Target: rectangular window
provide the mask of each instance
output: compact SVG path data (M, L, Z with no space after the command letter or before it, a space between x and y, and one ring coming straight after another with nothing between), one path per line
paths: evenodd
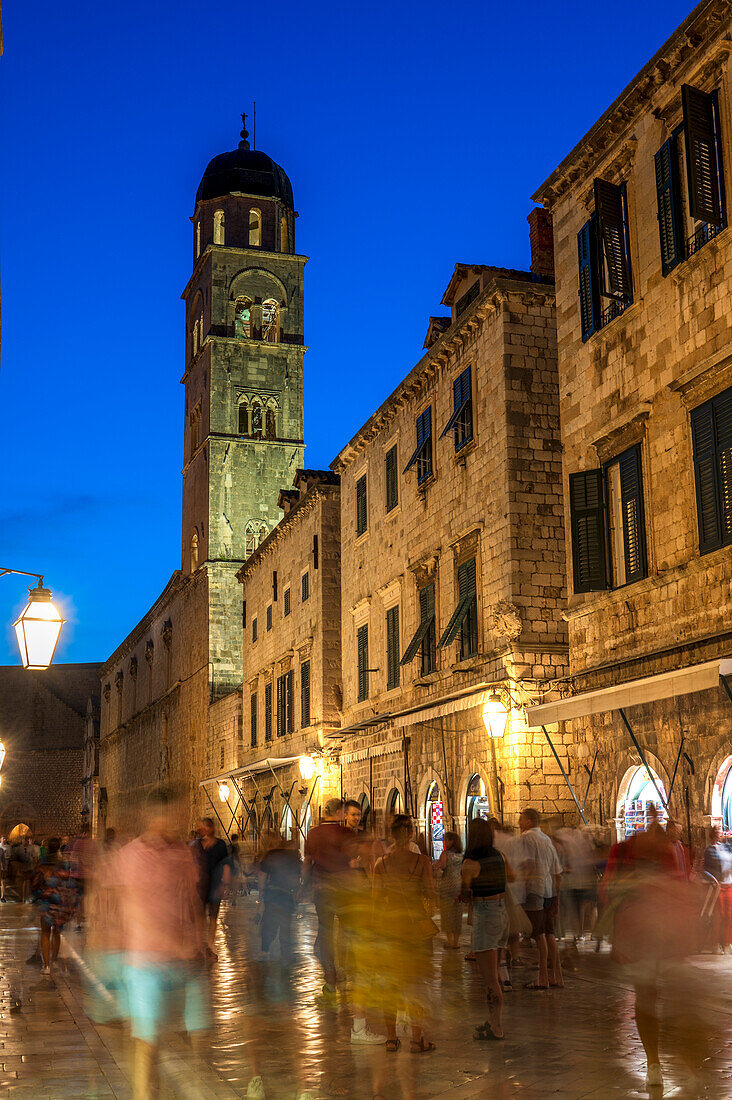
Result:
M285 735L286 729L286 709L287 705L286 701L287 697L286 686L286 676L283 674L277 678L277 737L280 738Z
M398 505L398 478L397 455L397 446L395 444L386 452L385 461L386 513L391 511Z
M578 233L579 296L582 335L583 341L618 316L633 302L626 183L617 185L599 178L594 180L595 212Z
M284 617L289 616L291 609L291 590L289 586L284 592Z
M356 531L357 537L363 534L367 529L367 485L366 476L365 474L356 481Z
M358 681L357 689L358 693L357 698L359 702L367 699L369 695L369 678L368 637L368 625L362 625L357 632L357 659Z
M310 595L309 574L309 570L302 575L301 582L301 599L303 603L308 600Z
M467 367L453 382L453 411L441 435L441 439L452 430L454 435L454 443L455 451L459 451L464 446L473 439L473 425L471 383L471 368Z
M479 295L480 289L480 284L478 280L458 300L455 307L455 315L458 319Z
M400 655L399 632L399 610L398 605L387 609L386 616L387 668L387 689L392 689L399 686L400 680Z
M273 692L272 690L273 684L270 682L265 685L265 706L264 725L265 741L269 743L272 739L272 698Z
M662 273L666 275L680 262L688 258L726 226L724 195L722 149L718 97L717 92L705 93L688 85L682 85L683 121L655 155L655 169ZM685 161L686 171L681 168Z
M732 543L732 388L724 391L691 412L691 421L700 553L706 553Z
M419 590L420 623L403 656L400 663L404 665L412 661L419 651L421 655L421 675L426 675L435 670L436 666L436 626L435 603L435 583L431 582Z
M302 662L300 667L301 677L301 727L304 728L310 726L310 660Z
M267 606L266 613L266 628L268 632L272 629L272 606L271 604Z
M416 418L416 447L403 472L407 473L411 468L416 467L418 484L422 484L433 474L431 423L431 405Z
M640 446L634 446L605 464L601 470L591 470L570 475L570 512L574 592L580 593L621 587L647 576L645 529Z
M252 643L256 643L258 636L258 624L257 617L252 618Z
M251 733L251 747L257 747L257 724L258 716L257 712L258 700L256 693L252 694L250 699Z
M438 644L438 648L448 645L459 635L460 643L460 660L476 655L478 647L476 568L475 558L471 558L459 565L457 572L458 599L456 608Z

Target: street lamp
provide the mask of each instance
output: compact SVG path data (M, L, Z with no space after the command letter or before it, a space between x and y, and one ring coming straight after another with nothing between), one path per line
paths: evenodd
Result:
M2 741L0 741L0 771L3 765L6 754L6 750L4 745Z
M62 627L65 621L53 604L51 591L43 586L43 575L6 568L0 568L0 577L10 573L36 577L38 581L37 587L29 589L28 603L14 625L17 640L23 667L32 670L40 670L48 668L52 660Z
M305 782L309 782L313 777L316 767L316 763L314 759L311 755L307 754L301 756L298 761L299 769L302 778Z
M223 803L227 802L230 794L230 790L228 785L225 781L219 784L218 792L220 801Z
M504 737L508 716L508 711L502 699L501 694L496 690L492 690L484 706L482 715L487 733L493 738L500 738Z

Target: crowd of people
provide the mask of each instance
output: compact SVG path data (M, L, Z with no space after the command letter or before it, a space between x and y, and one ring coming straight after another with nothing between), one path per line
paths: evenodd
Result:
M689 956L704 950L729 951L732 938L732 845L715 830L697 861L682 842L679 823L652 818L646 830L610 846L596 830L542 825L539 813L529 806L521 812L517 832L493 818L470 820L464 850L459 834L447 831L441 856L434 861L408 815L395 815L384 837L362 829L359 803L332 798L306 837L265 834L256 852L244 852L237 837L218 838L213 819L203 818L185 842L181 802L162 790L149 795L141 835L122 844L111 828L99 843L86 830L76 839L52 837L38 845L27 836L10 845L0 838L0 899L11 882L18 900L36 903L40 926L39 951L44 974L52 974L65 926L72 922L85 931L85 951L78 960L87 980L89 1014L97 1023L128 1020L134 1043L135 1096L153 1094L161 1036L180 1017L193 1043L211 1028L210 980L220 905L255 890L261 952L289 970L295 959L294 921L303 902L312 899L318 923L314 951L323 973L318 1005L333 1005L345 990L352 1018L351 1042L397 1052L406 1041L411 1055L431 1054L439 1043L429 993L434 945L441 932L445 951L459 950L466 920L471 930L472 946L466 958L474 962L485 988L488 1015L473 1028L475 1041L503 1042L505 997L514 989L529 944L536 948L536 975L523 969L522 987L536 994L564 987L564 969L574 969L580 940L610 941L612 956L634 989L638 1032L647 1057L647 1087L662 1086L659 1038L664 995L680 1029L678 1049L694 1075L702 1071L710 1033L690 989ZM265 1095L260 1077L253 1078L247 1095L255 1100Z

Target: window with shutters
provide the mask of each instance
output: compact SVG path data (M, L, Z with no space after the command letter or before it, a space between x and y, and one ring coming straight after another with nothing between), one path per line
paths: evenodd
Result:
M700 553L703 554L732 544L732 388L724 391L691 412L691 425Z
M682 122L655 155L657 206L662 271L665 276L679 263L695 253L726 226L719 106L717 92L705 93L688 85L682 85Z
M418 627L403 655L400 662L403 666L412 661L419 651L421 658L421 675L427 675L436 669L436 625L435 602L435 585L433 581L419 589L419 599L420 619Z
M572 474L569 480L570 510L574 592L581 593L621 587L647 577L647 562L642 477L641 450L638 444L605 464L602 469Z
M302 662L300 666L301 708L301 727L304 728L310 726L310 660Z
M306 602L309 598L310 592L309 571L307 571L302 575L301 582L301 602Z
M266 611L266 628L269 632L272 628L272 604L268 604Z
M365 533L367 529L368 518L367 509L367 484L366 475L364 474L356 481L356 533L358 537Z
M277 710L276 714L277 730L277 737L280 738L286 733L286 678L284 674L277 678Z
M272 690L273 684L270 682L265 685L265 702L264 727L265 741L268 742L272 740L272 698L273 692Z
M250 742L252 748L257 746L257 728L258 716L257 712L258 706L258 699L256 693L253 693L250 698L250 728L251 738Z
M396 444L386 452L385 459L385 496L386 498L385 509L387 513L391 512L399 503L398 482L397 447Z
M357 634L357 700L360 702L366 700L369 694L368 624L358 627Z
M457 604L449 622L438 643L438 648L444 647L459 637L459 652L461 660L476 655L478 650L477 590L476 581L476 558L470 558L459 565L457 569Z
M400 655L399 632L399 606L393 606L386 611L387 674L387 690L398 687L400 682Z
M256 643L258 636L258 623L256 615L252 620L252 643Z
M617 185L602 179L594 179L595 211L578 234L579 297L582 337L584 341L619 315L633 302L626 184Z
M249 409L248 402L244 399L239 402L238 407L238 434L246 436L249 435Z
M285 692L286 720L285 727L287 733L292 733L294 729L294 672L291 670L285 674Z
M416 468L418 485L422 484L430 478L433 472L432 449L432 427L431 406L429 406L416 418L416 446L404 470L405 475L412 468Z
M286 617L290 615L291 609L291 590L289 586L284 592L284 616Z
M453 411L441 435L441 439L452 430L454 437L454 446L456 452L460 450L473 439L473 421L471 387L471 368L467 367L453 382Z

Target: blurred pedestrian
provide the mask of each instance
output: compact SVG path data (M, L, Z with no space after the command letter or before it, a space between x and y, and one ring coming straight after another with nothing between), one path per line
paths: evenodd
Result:
M293 947L292 924L301 884L301 859L295 843L280 836L271 845L259 864L260 885L259 892L263 907L261 925L261 944L263 953L268 951L279 936L280 956L283 964L289 968L293 960Z
M315 953L323 968L324 982L321 993L317 999L322 1003L331 1003L335 1001L337 989L337 975L335 961L335 926L343 879L349 872L353 833L343 825L344 803L340 798L332 798L325 803L323 821L309 830L305 845L305 862L303 870L303 879L305 883L311 882L318 921L318 932L315 943Z
M463 849L459 834L449 831L445 833L443 850L436 864L436 873L438 880L441 931L445 937L445 946L449 949L458 949L462 928L464 902L460 898L461 890L461 872L463 861Z
M242 870L240 846L238 834L234 833L231 836L228 848L229 858L229 888L231 905L235 906L239 892L241 891L243 874Z
M230 879L229 854L226 843L215 835L215 825L213 819L206 817L199 820L197 828L198 837L193 847L199 868L199 892L204 908L208 924L206 955L214 961L218 957L213 950L221 901L228 887Z
M6 903L5 890L9 861L9 853L10 849L3 835L0 839L0 903Z
M73 878L70 865L60 854L61 839L52 836L48 841L46 858L34 872L31 888L32 899L38 908L40 919L41 949L43 962L42 973L49 976L60 949L60 934L68 920L73 916L77 903L77 884Z
M524 907L532 926L532 935L537 945L539 957L538 978L525 984L525 988L532 990L546 990L550 987L560 987L564 985L555 933L555 921L558 913L562 868L555 848L551 840L540 828L540 816L536 810L529 807L521 812L519 822L522 838L524 862L522 871L526 880L526 898Z
M682 841L682 830L680 822L670 817L666 824L665 832L670 845L676 867L676 875L681 879L688 880L691 868L691 861L689 851Z

